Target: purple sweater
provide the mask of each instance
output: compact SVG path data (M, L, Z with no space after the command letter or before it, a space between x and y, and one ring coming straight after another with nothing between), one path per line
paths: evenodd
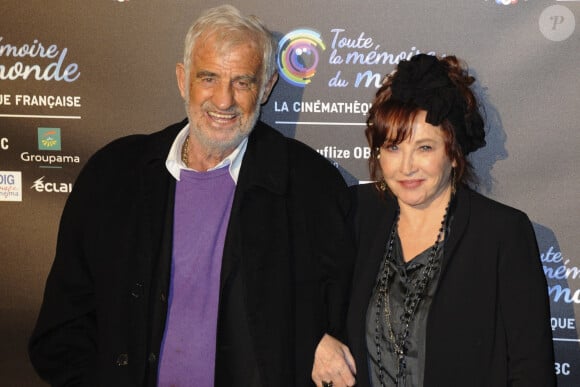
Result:
M160 357L158 386L183 386L194 385L202 387L214 386L215 351L221 266L225 238L236 184L229 173L228 166L216 170L207 172L181 171L180 178L176 185L174 216L173 253L171 272L168 315Z

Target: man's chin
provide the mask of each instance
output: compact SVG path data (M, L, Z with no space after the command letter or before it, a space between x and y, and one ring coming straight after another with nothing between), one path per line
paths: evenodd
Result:
M238 135L234 137L221 137L205 138L201 139L201 143L205 148L217 153L231 153L249 134L249 132L242 135Z

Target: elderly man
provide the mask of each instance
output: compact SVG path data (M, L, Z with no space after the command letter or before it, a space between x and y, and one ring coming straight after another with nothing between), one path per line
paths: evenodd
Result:
M341 336L353 254L345 226L349 202L346 186L337 170L309 147L283 136L258 120L261 105L266 101L276 81L275 61L276 45L271 34L256 17L243 17L234 7L224 6L209 10L193 24L186 38L184 60L176 69L179 90L184 98L188 119L159 132L122 138L104 147L90 159L78 179L63 211L54 264L48 277L43 304L29 347L31 359L39 375L54 385L143 386L308 386L318 342ZM341 355L342 348L335 342L336 353L316 354L325 375L334 375L324 369L325 359Z

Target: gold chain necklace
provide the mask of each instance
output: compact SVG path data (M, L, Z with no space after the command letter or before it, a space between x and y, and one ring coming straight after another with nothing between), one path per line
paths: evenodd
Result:
M182 147L181 158L182 162L187 166L188 166L188 151L189 139L189 135L188 135Z

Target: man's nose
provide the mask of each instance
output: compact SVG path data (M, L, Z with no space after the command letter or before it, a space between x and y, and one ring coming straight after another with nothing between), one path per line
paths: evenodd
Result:
M220 82L215 88L213 93L212 100L213 104L220 110L227 110L232 107L235 102L234 97L234 91L232 86L230 82Z

